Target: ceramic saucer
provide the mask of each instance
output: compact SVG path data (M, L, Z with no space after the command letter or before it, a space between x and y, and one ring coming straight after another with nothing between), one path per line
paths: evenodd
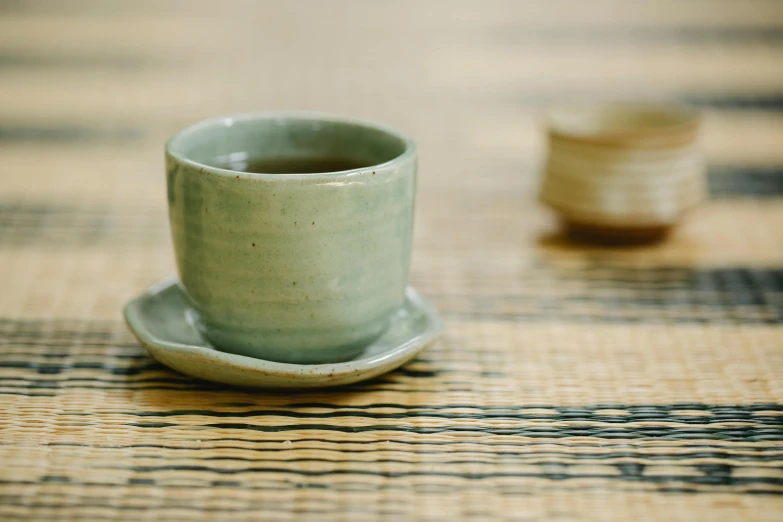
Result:
M193 377L215 382L240 386L272 388L301 388L345 385L372 378L399 367L436 342L442 332L442 323L435 309L411 287L406 288L405 302L392 319L389 329L361 354L352 360L343 363L304 365L273 362L219 351L205 340L188 319L189 303L177 280L172 279L158 283L128 303L124 309L125 318L130 329L140 342L155 359L174 370Z

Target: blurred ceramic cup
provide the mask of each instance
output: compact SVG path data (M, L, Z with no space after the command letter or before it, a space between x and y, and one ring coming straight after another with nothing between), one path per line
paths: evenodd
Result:
M614 104L560 108L550 111L548 125L548 155L540 196L541 200L560 214L569 232L580 238L626 242L654 241L663 238L686 211L701 201L705 194L704 164L699 146L699 114L694 110L685 107Z

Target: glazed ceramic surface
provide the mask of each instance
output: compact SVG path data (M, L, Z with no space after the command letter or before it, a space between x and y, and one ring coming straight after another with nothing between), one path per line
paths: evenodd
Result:
M540 197L570 221L581 225L631 228L669 226L675 223L681 214L701 201L705 194L704 165L698 142L698 115L689 109L674 107L619 105L561 108L551 114L549 125L549 149L545 174Z
M301 365L273 362L219 351L206 341L192 322L189 300L176 280L168 280L155 286L129 303L124 310L126 320L132 332L155 359L177 371L201 379L233 385L272 388L289 388L335 386L353 383L374 377L389 371L405 363L436 342L442 330L442 323L434 309L412 288L408 287L403 304L392 314L388 329L376 340L368 345L350 361L333 364Z
M209 120L183 130L169 141L166 149L169 214L179 275L199 319L199 327L210 342L226 351L274 361L297 363L334 362L351 359L384 332L391 317L404 301L411 251L417 159L414 142L400 133L371 124L311 113L262 113ZM213 165L238 156L249 159L284 157L348 157L372 166L347 171L317 174L262 174L226 170Z

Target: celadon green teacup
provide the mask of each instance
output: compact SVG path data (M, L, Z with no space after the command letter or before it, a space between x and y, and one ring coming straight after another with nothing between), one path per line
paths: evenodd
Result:
M313 113L275 112L222 117L197 123L176 134L166 144L166 168L170 222L180 281L190 300L198 326L206 338L219 350L280 362L301 363L325 363L349 360L384 332L392 315L402 304L410 264L417 164L416 144L405 135L379 125ZM281 158L309 160L332 159L356 168L331 172L275 174L242 171L247 164L273 165Z

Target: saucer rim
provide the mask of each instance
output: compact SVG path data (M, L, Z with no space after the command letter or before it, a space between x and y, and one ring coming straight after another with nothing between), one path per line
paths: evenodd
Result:
M398 360L402 364L422 350L437 341L443 333L443 322L435 308L417 291L409 284L405 290L405 300L424 313L427 318L427 326L424 332L413 336L390 350L365 358L360 354L357 358L337 363L313 364L284 363L220 351L203 338L204 346L180 343L162 339L147 328L141 309L145 303L176 285L183 292L177 277L171 277L151 285L147 290L128 301L123 309L123 314L128 327L143 347L157 359L152 350L190 355L213 360L242 369L294 378L326 376L333 378L343 375L355 374L360 371L369 371Z

